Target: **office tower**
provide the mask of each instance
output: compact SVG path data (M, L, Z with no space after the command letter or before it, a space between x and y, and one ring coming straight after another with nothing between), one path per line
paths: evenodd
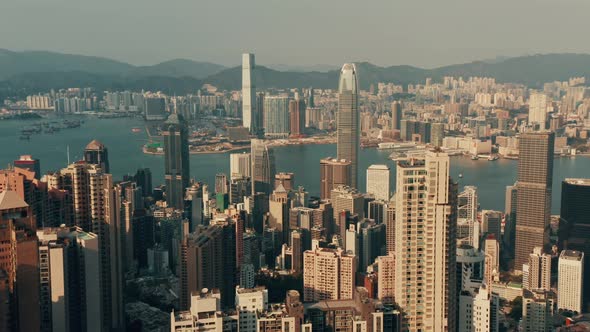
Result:
M481 231L482 235L493 235L495 239L501 239L501 233L502 213L499 211L487 210L483 210L481 214L482 220Z
M500 254L499 243L496 239L494 235L491 234L486 237L484 245L485 260L484 277L485 282L488 287L492 287L492 281L499 281L500 267L499 262L500 258Z
M264 101L264 106L263 110L264 114L263 119L265 136L270 137L276 137L283 138L288 137L290 129L289 104L290 100L289 97L283 96L265 96Z
M275 160L273 151L268 146L264 140L256 139L251 139L251 160L252 164L251 168L252 172L252 195L260 192L270 196L272 190L276 171L275 168Z
M551 290L551 255L544 253L542 247L535 247L529 257L528 262L523 265L523 288L531 290Z
M465 186L463 191L458 196L457 237L457 241L461 243L470 245L479 250L479 240L480 234L479 223L477 219L478 203L478 198L477 187L473 186Z
M366 208L366 212L365 214L367 218L372 220L379 224L386 224L388 216L387 212L389 204L388 201L380 200L372 200L368 202Z
M381 200L388 201L390 197L390 168L386 165L372 165L367 169L366 188L366 192L374 195L376 200Z
M242 125L250 130L250 133L255 134L260 129L256 120L258 116L259 109L257 108L258 104L256 100L256 88L253 79L253 71L255 68L255 58L254 54L246 53L242 55Z
M560 233L559 239L564 249L580 251L584 253L584 266L590 266L590 244L587 240L590 236L590 203L590 179L577 179L569 178L562 181ZM584 284L589 286L584 288L584 299L590 298L590 273L584 273Z
M244 177L240 178L235 178L231 180L230 186L230 190L229 194L230 204L235 205L244 202L244 198L251 195L251 191L252 185L249 177Z
M400 130L402 115L402 111L401 104L399 101L395 101L391 103L392 121L392 129L396 130Z
M305 125L306 121L305 120L306 106L305 102L301 99L297 99L289 101L290 128L290 137L297 138L304 136Z
M247 288L241 288L238 286L235 290L235 307L239 314L239 331L248 332L257 332L256 326L257 322L257 313L265 311L269 308L268 299L268 291L265 287Z
M348 186L352 185L351 172L351 162L347 160L342 160L329 157L320 160L320 197L322 200L330 198L331 191L341 185Z
M154 248L155 240L155 221L153 216L149 214L144 210L136 210L133 214L132 223L133 243L132 247L134 260L138 261L138 266L141 268L148 266L148 249ZM127 242L125 246L130 246Z
M251 177L251 166L250 153L231 153L230 156L230 178L233 179L247 177Z
M281 233L282 243L287 243L289 236L289 213L290 199L288 193L283 186L279 184L277 188L270 197L268 202L269 210L268 223L269 227L274 228Z
M149 97L144 99L144 109L145 119L149 121L156 120L162 120L166 119L166 99L161 97Z
M444 124L442 123L433 123L431 126L431 143L436 147L441 147L443 144L443 140L445 136L444 131Z
M455 322L456 276L454 272L456 261L456 241L455 236L457 220L457 185L449 178L450 158L446 153L427 152L424 160L399 161L397 165L396 188L396 227L395 253L397 261L396 268L396 280L406 280L396 283L396 301L408 318L404 320L405 331L454 331L456 327ZM418 210L433 211L424 215ZM416 302L421 298L420 303Z
M344 159L351 161L350 177L351 181L350 185L355 188L357 187L358 156L359 152L360 140L359 113L358 108L358 92L359 92L356 68L354 64L347 63L343 65L340 74L338 93L337 135L337 158L341 160Z
M529 332L549 332L553 331L553 320L556 312L555 308L556 300L555 295L553 292L545 290L523 290L522 322L521 327L522 331Z
M484 278L485 255L481 251L474 249L471 245L463 244L457 246L456 265L456 285L457 293L468 290L474 285L480 284Z
M355 228L352 227L356 225L350 225L349 228L351 228L357 233L358 245L358 251L354 253L357 257L358 267L358 271L365 272L368 266L372 264L379 255L383 252L382 247L385 242L385 224L376 224L371 220L366 219L357 223ZM348 247L348 238L345 243Z
M282 185L287 192L289 192L295 190L294 173L281 172L276 174L275 173L274 186L275 190L280 185Z
M460 293L459 303L458 332L465 332L476 331L487 332L497 332L499 329L499 313L500 305L498 295L491 292L491 286L483 284L472 290Z
M338 186L331 191L331 198L333 210L333 217L336 222L336 228L333 232L344 238L346 227L346 220L341 220L340 215L343 211L347 211L351 214L355 214L359 216L364 216L364 196L355 189L350 187L342 186Z
M166 200L168 207L171 207L182 210L183 206L184 191L189 185L189 152L187 127L183 117L177 114L171 114L166 121L164 130L162 134L164 138L165 168Z
M292 196L292 207L308 207L309 205L309 194L305 189L304 187L300 186L296 190L291 192Z
M290 246L292 254L291 263L291 270L298 274L302 273L303 267L303 255L304 249L303 251L304 244L303 231L296 229L290 232Z
M325 300L352 299L355 285L356 257L346 253L341 249L316 248L304 252L303 258L304 266L304 286L304 302L312 302Z
M139 168L136 173L134 177L134 181L136 182L137 186L141 188L143 197L151 197L153 191L151 170L148 168Z
M26 169L30 171L34 172L34 178L38 180L41 178L40 162L39 159L34 158L30 155L21 155L17 161L16 159L13 163L14 166L19 168Z
M521 134L519 141L519 151L517 189L517 203L515 257L515 270L519 270L526 261L534 247L545 247L549 242L549 235L548 231L550 221L553 163L554 133L548 132Z
M395 258L394 253L390 253L386 256L379 256L376 261L378 268L377 276L378 280L377 285L377 298L387 304L393 304L395 297Z
M539 125L539 130L543 130L546 128L547 112L547 106L548 100L547 96L543 94L535 93L530 96L529 103L529 118L528 120L530 125Z
M222 173L217 173L215 179L215 193L218 194L226 194L229 192L228 189L228 182L227 177L226 175Z
M571 310L579 313L583 312L584 274L584 253L579 251L567 250L563 250L559 256L558 269L558 291L557 295L558 299L557 304L557 309Z
M90 164L96 164L102 169L104 173L109 173L109 169L108 150L102 143L97 140L92 140L86 147L84 151L84 161Z
M503 240L504 248L509 255L509 257L514 257L515 242L516 226L517 189L516 185L506 186L505 201L505 220L504 233Z
M198 292L204 288L212 289L217 288L221 290L222 304L227 307L234 303L233 299L237 276L236 265L236 259L235 222L227 221L219 221L206 227L200 226L196 232L188 234L183 239L181 252L180 297L180 308L189 308L189 301L193 292Z

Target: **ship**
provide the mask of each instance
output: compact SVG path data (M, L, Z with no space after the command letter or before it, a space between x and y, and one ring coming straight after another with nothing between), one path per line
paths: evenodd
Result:
M134 133L138 133L141 132L141 128L135 127L130 130Z

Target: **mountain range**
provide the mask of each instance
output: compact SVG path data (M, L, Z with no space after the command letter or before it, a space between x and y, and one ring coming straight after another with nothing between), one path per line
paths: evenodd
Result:
M17 52L0 49L0 97L4 98L68 87L83 87L90 86L100 90L157 90L169 93L183 94L196 91L205 83L209 83L221 89L236 90L241 87L241 70L239 66L228 68L219 64L182 59L176 59L149 66L137 66L106 58L65 54L42 51L29 51ZM436 81L441 81L444 76L483 76L494 77L499 82L509 82L520 83L533 87L540 87L543 83L557 80L564 81L571 77L583 76L590 81L590 55L566 53L530 55L510 58L500 57L490 61L486 60L427 69L405 65L382 67L366 62L356 62L361 89L368 89L370 85L380 82L390 82L398 84L422 83L429 77ZM253 73L256 86L261 89L272 88L293 88L297 87L336 88L339 73L337 69L327 70L327 66L317 66L326 69L322 71L304 71L299 69L282 71L259 65Z

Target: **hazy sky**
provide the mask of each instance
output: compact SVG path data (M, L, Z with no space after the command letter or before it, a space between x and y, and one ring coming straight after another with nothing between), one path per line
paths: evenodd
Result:
M0 0L0 47L15 50L47 50L88 55L104 56L136 64L150 64L174 58L186 58L232 65L240 63L240 52L249 51L256 53L258 64L287 64L291 65L340 64L346 61L368 61L382 65L407 64L429 67L495 57L554 52L590 53L590 0L210 0Z

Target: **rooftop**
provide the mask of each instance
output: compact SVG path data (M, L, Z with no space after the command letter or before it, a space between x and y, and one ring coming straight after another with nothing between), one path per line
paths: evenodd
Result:
M584 256L584 253L580 251L570 250L563 250L560 255L559 259L578 261L582 261Z
M85 149L88 150L102 150L105 148L104 144L97 140L92 140L86 147Z
M566 183L574 185L585 186L590 186L590 179L580 178L567 178L563 181Z
M4 191L0 193L0 210L4 210L20 208L24 208L30 206L14 191Z

